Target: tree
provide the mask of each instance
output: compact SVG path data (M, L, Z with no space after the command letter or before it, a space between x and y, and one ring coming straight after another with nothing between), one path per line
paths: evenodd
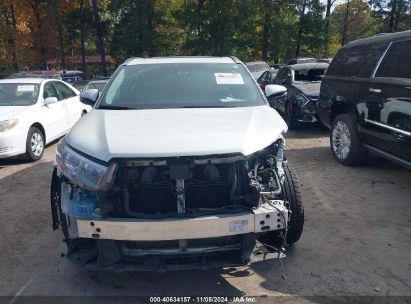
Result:
M95 28L96 28L97 40L98 51L100 55L102 73L105 77L107 74L106 59L104 41L104 31L100 16L99 8L97 2L97 0L92 0L92 7L93 11Z

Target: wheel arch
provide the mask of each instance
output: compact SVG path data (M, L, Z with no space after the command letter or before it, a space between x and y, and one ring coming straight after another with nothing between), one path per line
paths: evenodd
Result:
M36 122L32 124L29 129L33 127L37 128L38 129L42 132L44 139L44 144L48 143L47 142L47 137L45 129L41 123L37 122Z
M341 114L345 114L354 113L358 120L358 112L355 106L350 102L345 100L343 101L338 101L334 99L331 106L331 110L330 123L332 124L333 120L334 122L335 117Z

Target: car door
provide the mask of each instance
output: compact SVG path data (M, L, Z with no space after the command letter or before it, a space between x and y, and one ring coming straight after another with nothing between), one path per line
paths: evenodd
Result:
M267 71L260 76L260 77L257 82L263 91L264 93L265 86L269 84L270 84L271 79L270 75L272 75Z
M407 40L392 43L367 85L367 95L365 99L365 105L367 109L364 113L364 126L366 134L366 140L371 144L381 149L411 161L411 51L411 40Z
M49 97L56 97L59 102L47 105L42 105L40 110L41 120L43 122L46 133L46 137L47 143L65 134L69 128L68 121L68 112L66 106L63 101L59 101L60 97L54 85L55 81L49 81L44 84L43 89L43 100Z
M67 108L68 112L68 123L70 129L80 118L82 114L84 108L79 100L79 96L72 89L62 82L57 82L56 81L55 86L59 94L61 101L64 102Z

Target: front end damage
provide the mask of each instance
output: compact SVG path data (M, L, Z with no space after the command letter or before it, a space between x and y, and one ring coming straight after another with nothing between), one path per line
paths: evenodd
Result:
M89 269L166 271L164 270L243 265L262 256L278 257L286 239L291 213L284 194L284 171L283 138L264 149L247 157L238 154L152 159L114 159L108 164L97 165L88 173L83 168L90 168L79 153L78 158L62 150L57 152L57 164L52 177L51 202L54 229L62 228L68 249L67 257L71 260L85 266ZM88 175L91 179L101 173L98 183L93 186L79 176L79 172ZM263 248L256 246L260 241L268 245Z

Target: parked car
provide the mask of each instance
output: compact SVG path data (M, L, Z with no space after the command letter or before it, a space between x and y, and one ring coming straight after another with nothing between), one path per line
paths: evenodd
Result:
M256 61L258 62L246 62L245 64L248 69L256 80L257 79L262 75L260 74L264 73L266 71L270 70L270 66L265 62L261 61Z
M266 99L245 67L238 59L230 57L174 57L170 58L139 58L129 59L119 67L101 95L94 89L81 92L82 101L95 105L94 110L79 121L57 147L56 166L52 178L51 203L54 229L62 228L68 248L67 258L87 268L119 271L140 269L162 271L174 269L201 268L246 264L256 255L254 250L258 238L271 250L266 254L277 258L283 245L297 242L303 230L304 212L298 179L293 168L284 156L284 140L282 135L288 128L279 114L267 105ZM279 86L266 86L267 95L274 95L287 89Z
M270 68L274 70L278 70L283 67L287 65L283 64L272 64L271 63Z
M15 79L6 79L0 80L0 158L4 158L19 155L24 155L29 161L35 161L41 158L43 154L45 145L66 134L71 127L77 122L81 115L91 110L90 106L80 102L79 97L79 92L74 88L68 84L58 80L35 78L17 78Z
M317 101L320 91L320 84L323 76L329 65L325 63L308 63L306 64L297 64L281 68L273 81L274 84L283 85L287 88L287 98L280 98L271 103L280 113L284 115L288 126L290 129L295 128L301 123L314 123L318 121L317 114Z
M264 91L266 85L273 84L274 84L274 80L276 75L278 71L276 70L268 70L270 71L265 71L257 80L257 82L263 91Z
M411 30L392 34L385 34L355 41L340 49L331 64L321 86L321 92L318 104L319 117L324 124L331 128L330 140L332 153L337 161L346 165L360 164L364 159L368 151L372 151L380 155L405 166L411 169L411 39Z
M311 57L298 57L296 58L292 58L286 61L285 64L286 65L302 64L307 63L315 63L316 61L316 59Z
M103 80L95 80L88 82L88 83L84 88L83 90L96 89L101 93L105 87L109 80L110 79L105 79Z

